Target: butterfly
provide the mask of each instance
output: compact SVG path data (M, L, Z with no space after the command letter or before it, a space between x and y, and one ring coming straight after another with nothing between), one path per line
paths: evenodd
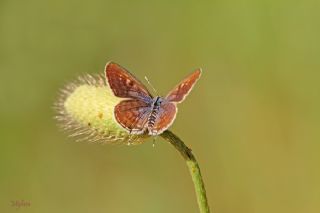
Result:
M114 109L114 116L116 120L124 129L128 130L130 134L134 134L138 135L143 134L154 135L159 135L170 127L175 119L177 112L177 104L182 102L190 92L198 79L200 78L201 73L201 69L198 69L192 73L179 83L174 89L170 91L166 97L157 96L153 97L143 83L141 82L132 74L124 68L113 62L108 62L105 68L105 72L108 83L115 96L125 99L116 105Z

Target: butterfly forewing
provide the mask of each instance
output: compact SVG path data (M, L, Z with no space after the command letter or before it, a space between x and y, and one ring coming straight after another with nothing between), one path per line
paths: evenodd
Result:
M146 99L150 99L153 97L152 96L144 85L137 79L128 71L124 68L117 64L112 62L111 62L106 65L105 71L108 82L108 83L113 92L115 96L123 98Z
M164 131L170 127L174 120L177 112L177 109L175 104L168 102L162 104L157 116L156 120L152 128L149 129L149 131L152 135L156 135L160 134Z
M181 102L182 102L192 89L196 82L199 78L201 74L201 70L199 69L197 70L191 74L181 82L172 90L169 93L166 98L167 100L167 101L180 103Z
M121 101L118 105L115 106L114 114L117 121L123 128L127 129L130 133L137 134L142 134L144 131L147 121L149 115L151 110L151 104L153 103L147 103L143 101L135 99L135 100L131 99L133 100L125 100Z

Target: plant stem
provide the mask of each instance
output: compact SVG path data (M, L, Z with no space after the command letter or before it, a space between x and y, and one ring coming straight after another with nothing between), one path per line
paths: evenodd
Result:
M192 153L192 150L186 146L182 140L175 135L175 134L168 130L167 130L161 134L161 136L175 147L180 153L185 160L191 175L194 185L197 198L198 205L199 207L200 213L209 213L210 211L206 195L205 187L202 178L199 166L196 160L196 159Z

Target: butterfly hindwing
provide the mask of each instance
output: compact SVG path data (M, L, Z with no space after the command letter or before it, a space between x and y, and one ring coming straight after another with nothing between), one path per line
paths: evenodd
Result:
M137 99L134 99L130 100L124 100L115 106L114 112L115 118L120 125L131 133L134 134L140 134L144 133L145 127L151 110L151 106L149 106L153 103L147 103L143 101Z
M153 97L152 96L144 85L137 79L128 71L124 68L117 64L113 62L111 62L106 65L105 70L108 83L113 92L115 96L123 98L146 99L150 99Z
M185 97L189 94L196 82L200 77L201 73L201 69L198 69L187 77L181 82L172 90L169 93L166 98L167 100L167 101L180 103L181 102L183 101Z
M149 130L149 134L153 135L157 135L162 133L164 131L170 127L176 117L177 109L176 105L173 103L167 102L162 104L158 113L157 113L155 122L151 129L150 127Z

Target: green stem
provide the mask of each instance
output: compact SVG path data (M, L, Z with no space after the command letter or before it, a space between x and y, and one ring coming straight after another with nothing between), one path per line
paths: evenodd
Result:
M175 134L168 130L167 130L161 134L161 136L175 147L180 153L185 160L190 172L194 185L200 212L201 213L209 213L210 211L206 195L205 187L202 178L199 166L196 160L196 159L192 153L192 150L186 146L182 140L175 135Z

